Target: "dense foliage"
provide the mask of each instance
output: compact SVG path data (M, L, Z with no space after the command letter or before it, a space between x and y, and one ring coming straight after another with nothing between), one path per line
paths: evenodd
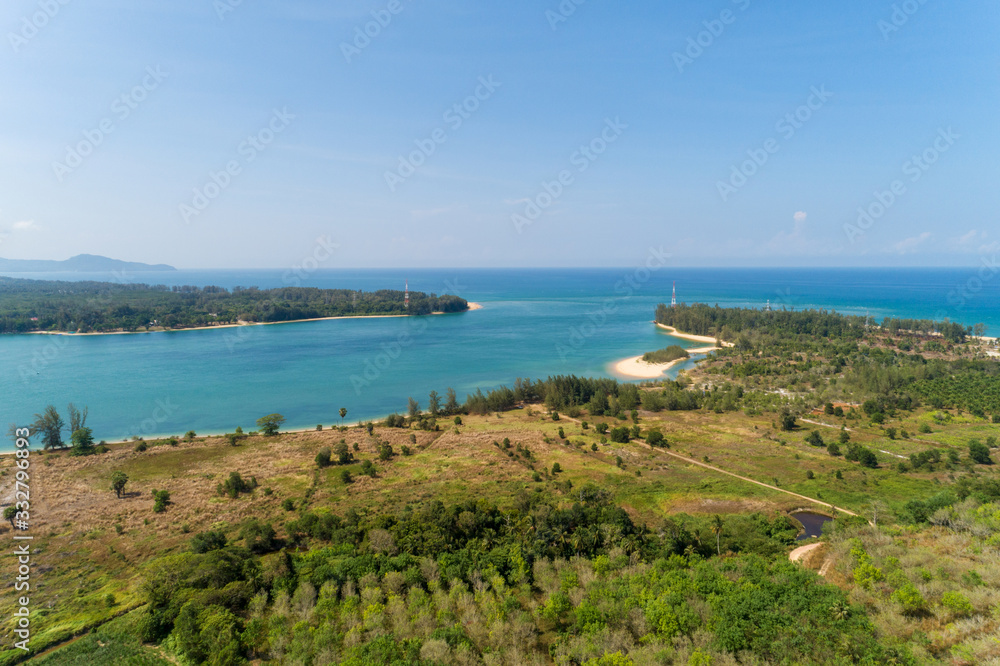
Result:
M858 341L864 334L865 329L874 323L870 318L844 315L824 310L766 310L712 307L704 304L680 305L672 308L660 303L656 310L656 322L685 332L700 335L712 335L728 341L738 341L740 334L754 331L786 336L804 336ZM885 330L894 334L900 331L907 331L926 336L937 333L952 342L963 342L973 329L949 321L937 322L926 320L905 320L886 318L881 325Z
M76 331L80 332L137 331L153 326L168 328L185 328L244 322L280 322L336 316L399 315L423 315L435 312L460 312L468 309L467 301L455 296L410 292L409 309L404 305L404 292L395 290L363 291L290 287L272 289L207 287L128 284L85 281L81 282L40 281L0 277L0 333L21 333L35 331Z
M688 352L683 348L677 345L672 345L662 349L642 355L642 360L649 363L666 363L680 359L690 358Z
M504 510L483 500L448 506L435 502L382 515L304 513L285 524L286 540L276 539L270 526L257 523L239 533L244 544L232 543L219 531L194 536L190 552L164 557L147 567L142 637L160 642L193 663L236 664L255 658L281 663L406 664L541 664L546 651L562 664L584 664L619 651L622 665L644 656L660 663L688 663L696 655L738 655L764 663L872 663L892 657L907 664L907 655L881 646L863 612L850 606L841 590L821 583L815 575L782 559L797 530L789 519L755 514L714 520L677 516L653 528L637 525L600 490L590 485L575 492L573 505L558 505L526 493ZM713 558L717 546L728 558ZM267 545L258 536L270 530Z

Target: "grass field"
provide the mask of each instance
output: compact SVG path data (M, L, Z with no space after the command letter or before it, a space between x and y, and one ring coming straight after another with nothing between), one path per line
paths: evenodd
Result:
M151 447L141 454L130 444L113 445L108 453L77 459L62 453L36 453L33 458L34 610L33 646L51 645L75 637L141 604L140 584L143 561L187 548L191 534L215 528L232 533L250 517L272 522L278 530L300 510L395 513L408 505L435 499L448 503L483 497L503 505L525 492L572 498L572 489L590 481L609 490L636 522L653 525L672 513L711 514L789 511L803 506L803 500L678 459L637 440L624 444L601 442L595 424L632 424L607 417L591 418L589 428L565 415L556 422L538 406L499 414L465 416L463 425L435 432L376 427L371 435L359 427L244 439L237 447L218 437ZM776 431L773 416L692 411L638 414L641 429L658 428L666 435L669 452L864 515L874 494L898 511L910 498L932 496L951 473L898 473L894 458L933 446L928 443L886 438L882 430L826 415L813 417L831 427L809 425L795 432ZM915 434L920 422L933 422L933 433L919 436L943 448L963 449L969 436L985 437L997 427L935 410L912 414L903 426ZM819 429L829 442L843 424L850 428L852 440L879 451L880 469L866 469L803 441L810 429ZM337 466L319 470L314 460L318 451L344 441L359 460L374 460L377 477L362 476L359 463L348 466L355 479L346 485ZM218 496L215 487L233 471L259 482L255 492L233 499ZM124 496L117 500L109 485L113 470L122 470L130 477ZM152 490L169 490L172 502L164 513L153 513ZM11 483L13 458L4 457L0 484ZM389 461L377 460L381 443L389 443L397 454ZM16 653L7 651L0 661L9 664ZM288 498L295 503L293 512L282 507ZM411 448L411 456L400 455L403 445ZM497 444L509 438L510 450ZM551 473L557 462L563 471Z

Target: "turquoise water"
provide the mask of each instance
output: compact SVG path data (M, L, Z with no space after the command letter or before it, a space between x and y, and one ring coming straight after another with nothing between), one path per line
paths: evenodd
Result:
M464 270L332 270L291 277L286 271L184 271L128 276L132 280L169 284L280 287L295 279L303 286L371 289L400 287L408 277L411 290L456 294L484 305L484 309L460 314L415 318L352 319L200 331L104 336L0 336L0 375L3 379L2 423L26 423L47 404L88 406L95 437L106 440L179 434L191 429L203 434L254 428L257 417L277 411L286 416L288 429L339 423L338 408L348 408L347 423L405 410L409 395L426 405L427 392L454 387L462 400L466 393L510 383L517 377L539 378L557 374L608 376L610 362L672 344L697 345L669 338L650 323L656 303L669 301L672 281L677 280L678 300L733 306L822 307L854 314L951 319L967 323L985 322L994 335L1000 330L999 287L988 279L977 283L972 270L641 269ZM112 275L11 274L17 277L114 280Z

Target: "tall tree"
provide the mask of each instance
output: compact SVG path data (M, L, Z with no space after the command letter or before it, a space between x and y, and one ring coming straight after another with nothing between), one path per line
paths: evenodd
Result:
M31 428L42 435L43 445L45 450L63 447L62 430L65 426L65 423L54 406L48 405L42 414L35 414L35 421Z
M711 528L717 539L717 554L721 557L721 536L724 526L723 520L720 515L715 515L713 519Z
M69 431L71 434L84 427L87 419L89 408L85 406L82 412L76 408L73 403L69 403L67 410L69 418Z
M449 386L446 390L446 395L447 397L444 409L446 413L450 414L459 411L455 390Z
M348 412L347 408L343 407L342 406L339 410L339 414L343 425L343 421L346 416Z
M410 397L408 399L408 414L411 419L417 419L420 415L420 409L419 404L414 398Z
M440 411L440 398L437 392L432 390L429 395L428 411L432 417L437 417Z

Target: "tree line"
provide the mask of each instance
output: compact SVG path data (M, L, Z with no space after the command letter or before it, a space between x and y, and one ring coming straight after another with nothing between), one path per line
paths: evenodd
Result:
M0 333L24 333L34 331L64 331L95 332L144 330L153 325L166 328L185 328L235 323L242 321L259 323L278 322L337 316L402 315L425 315L434 312L461 312L468 309L468 301L456 296L410 292L409 308L405 306L404 292L397 290L359 291L355 290L288 287L269 289L235 287L231 290L215 286L200 287L94 282L72 282L29 280L0 277Z

